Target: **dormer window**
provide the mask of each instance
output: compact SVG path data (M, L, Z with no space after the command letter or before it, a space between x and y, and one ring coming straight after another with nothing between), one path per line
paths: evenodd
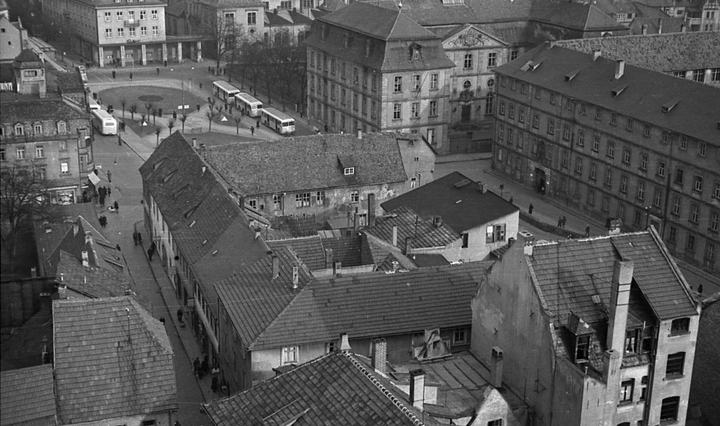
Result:
M575 361L584 361L588 360L589 356L590 336L586 335L584 336L577 336L576 340L575 351Z
M410 56L411 60L418 60L420 59L421 47L420 45L416 43L412 43L410 46Z
M344 175L348 176L349 175L354 175L355 173L355 168L353 167L345 167L344 170Z
M58 134L65 134L66 132L66 123L62 121L61 121L57 123L57 128Z
M22 124L16 124L14 128L14 132L15 136L23 136L24 134L24 128Z

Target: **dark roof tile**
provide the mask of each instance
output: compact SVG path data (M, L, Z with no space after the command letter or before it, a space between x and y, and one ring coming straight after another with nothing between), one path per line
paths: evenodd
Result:
M54 391L53 369L52 364L45 364L39 366L0 372L0 423L4 426L20 425L27 426L55 426L56 406Z

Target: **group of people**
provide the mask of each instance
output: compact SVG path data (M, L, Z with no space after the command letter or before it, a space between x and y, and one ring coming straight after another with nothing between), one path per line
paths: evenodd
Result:
M142 244L142 236L140 232L136 230L134 230L133 235L134 245L137 246L138 244Z
M565 216L561 216L558 218L558 222L557 227L561 228L565 228L566 222L566 218Z
M105 198L111 195L111 189L110 187L100 186L98 189L98 194L99 202L100 206L104 207L105 205Z

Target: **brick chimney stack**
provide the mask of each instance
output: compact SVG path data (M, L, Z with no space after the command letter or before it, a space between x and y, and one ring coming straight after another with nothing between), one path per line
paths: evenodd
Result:
M491 355L491 364L490 373L491 375L490 382L492 386L498 389L502 388L503 360L503 350L498 347L493 347Z
M373 349L371 356L372 366L377 372L384 374L386 373L387 351L387 341L383 338L377 338L372 341Z
M606 345L608 350L613 350L620 354L623 353L626 332L629 298L634 266L633 261L625 261L615 260L611 286L611 297L609 307L609 320Z
M410 387L409 392L410 402L414 407L419 409L422 411L424 407L424 389L425 373L421 368L416 370L410 371Z

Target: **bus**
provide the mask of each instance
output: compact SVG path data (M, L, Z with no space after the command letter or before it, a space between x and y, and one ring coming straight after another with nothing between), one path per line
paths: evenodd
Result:
M213 92L215 96L222 100L226 102L232 101L233 97L238 93L240 93L240 90L225 81L220 80L213 82Z
M266 125L282 135L287 135L295 132L295 126L294 119L272 107L262 109L262 122Z
M239 110L245 115L252 117L260 117L262 112L263 106L262 102L261 102L247 93L242 92L235 95L235 107Z
M88 102L88 108L90 111L102 109L99 103L93 99L89 97Z
M117 134L117 120L111 115L108 112L101 109L96 109L91 111L92 115L92 123L95 128L100 133L104 135L113 135Z

